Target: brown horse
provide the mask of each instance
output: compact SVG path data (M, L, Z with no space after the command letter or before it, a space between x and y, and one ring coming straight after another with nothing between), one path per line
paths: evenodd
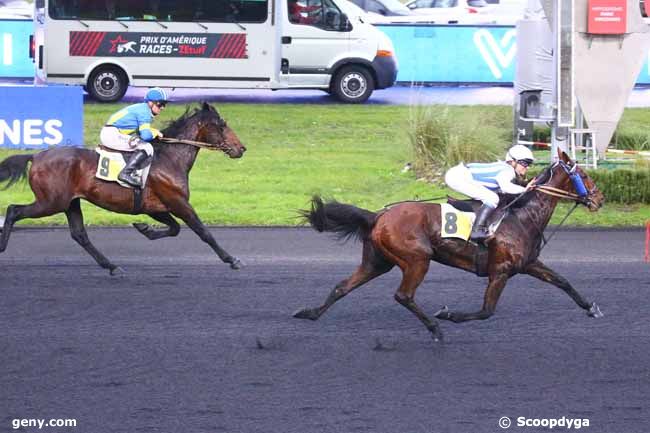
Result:
M155 220L169 226L165 229L154 229L147 224L134 224L135 228L150 240L178 235L180 227L174 216L184 221L204 242L208 243L221 259L235 269L240 269L241 261L221 248L203 224L189 202L189 183L188 176L199 150L197 146L176 142L167 144L155 143L155 153L145 188L138 195L134 190L95 177L99 156L94 150L80 148L53 148L38 153L11 156L0 163L0 182L8 181L7 187L28 175L29 183L36 199L30 205L8 205L0 240L0 253L6 249L10 234L14 223L25 218L39 218L65 211L73 239L78 243L96 260L99 265L114 274L119 268L108 260L90 241L85 229L80 204L82 198L100 207L115 212L131 214L147 214ZM205 148L220 150L232 158L240 158L246 150L236 135L212 106L204 102L200 108L186 110L182 116L171 123L163 132L164 136L187 141L193 141ZM32 166L27 170L29 161Z
M395 296L396 301L412 312L426 327L436 341L443 338L437 320L427 316L414 300L416 290L423 280L432 260L444 264L489 277L481 311L469 313L450 311L445 307L435 314L435 318L457 322L488 319L494 313L499 298L509 278L518 273L527 274L559 287L593 318L603 316L597 305L589 302L573 288L567 280L543 264L538 258L545 228L549 221L560 197L569 198L586 206L591 211L597 211L602 205L604 197L589 176L561 152L559 161L546 168L536 179L537 188L525 193L506 211L505 216L493 237L488 239L487 248L459 239L441 237L441 209L440 204L402 203L376 213L345 204L334 202L323 203L319 197L313 198L311 210L301 212L315 230L337 233L341 238L355 237L363 242L362 263L351 276L338 283L320 307L296 311L294 318L316 320L333 304L356 288L398 266L404 275ZM478 272L480 256L487 257L483 272ZM582 187L574 186L574 182L582 183Z

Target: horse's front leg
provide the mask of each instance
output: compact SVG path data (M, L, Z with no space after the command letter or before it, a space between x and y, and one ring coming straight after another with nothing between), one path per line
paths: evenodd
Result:
M486 289L484 297L484 302L481 310L471 313L458 312L449 310L446 306L435 314L438 319L451 321L458 323L473 320L484 320L492 316L495 312L497 303L509 277L507 274L499 274L495 275L490 275L488 287Z
M576 291L566 279L549 268L540 261L537 260L526 267L524 271L527 274L545 282L547 282L561 289L571 297L577 305L586 310L588 316L596 318L603 317L603 314L595 302L589 303L581 294Z
M232 269L240 269L242 265L240 259L231 255L219 246L209 231L204 225L190 204L185 200L179 200L175 202L168 204L170 208L171 213L182 220L205 242L210 245L223 262L228 263Z

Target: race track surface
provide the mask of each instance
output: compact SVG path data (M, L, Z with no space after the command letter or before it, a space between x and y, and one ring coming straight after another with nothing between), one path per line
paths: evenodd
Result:
M495 316L486 321L463 324L441 323L447 341L435 344L418 320L392 299L401 275L397 270L367 284L339 302L316 323L290 317L297 308L319 305L338 281L348 276L359 262L360 244L343 244L307 229L212 228L212 232L223 247L247 263L241 271L230 270L186 227L178 238L150 242L133 229L90 229L91 240L127 273L112 278L72 241L66 229L22 229L14 231L6 252L0 255L0 432L11 431L13 419L46 418L77 419L77 428L26 428L18 431L66 433L203 432L370 432L375 433L500 432L499 418L511 417L510 432L552 431L542 427L518 427L516 419L589 419L588 433L644 433L650 427L650 326L650 265L643 262L644 233L640 230L616 231L560 231L542 253L542 260L565 276L589 300L597 301L606 317L592 320L560 290L527 276L514 276L504 291ZM464 311L480 308L486 279L434 263L415 300L430 314L444 305Z

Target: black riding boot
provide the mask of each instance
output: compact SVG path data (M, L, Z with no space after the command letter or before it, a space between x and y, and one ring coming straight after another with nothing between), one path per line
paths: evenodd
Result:
M469 239L478 243L482 243L489 235L488 231L487 222L489 217L494 209L484 204L479 210Z
M135 171L141 169L144 163L148 157L147 153L143 150L137 150L123 169L118 176L118 180L128 184L134 187L141 188L142 186L142 181L141 177L136 174Z

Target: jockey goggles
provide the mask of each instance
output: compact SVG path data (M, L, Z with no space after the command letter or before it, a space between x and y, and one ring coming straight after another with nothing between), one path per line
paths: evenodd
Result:
M522 160L517 160L517 163L527 168L528 167L533 163L533 160L529 159L520 159Z

